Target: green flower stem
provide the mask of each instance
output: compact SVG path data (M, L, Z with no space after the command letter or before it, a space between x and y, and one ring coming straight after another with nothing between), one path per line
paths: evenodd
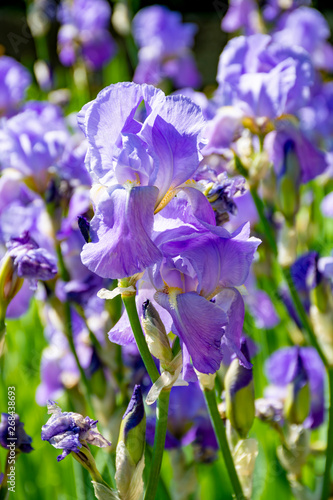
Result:
M5 320L6 319L2 318L0 320L0 360L1 358L3 353L5 340L6 328Z
M230 481L237 500L241 500L245 499L239 479L237 474L229 447L227 439L225 427L218 410L216 401L215 390L203 390L208 410L212 423L219 446L222 453Z
M267 219L264 212L264 204L262 200L259 196L256 187L250 187L250 191L258 213L260 220L262 226L268 242L273 253L276 258L278 254L278 250L275 239L275 236Z
M159 372L157 368L150 352L148 348L138 315L136 307L135 294L129 295L123 294L122 298L125 308L128 314L129 320L139 351L148 373L153 383L155 383L160 376Z
M152 460L149 476L146 488L144 500L155 500L159 479L160 472L164 449L168 418L168 410L169 406L170 390L162 390L157 401L156 420L156 427L154 441Z
M325 468L321 500L327 500L330 498L331 472L333 461L333 367L328 368L329 391L330 399L329 417L327 433L326 463Z

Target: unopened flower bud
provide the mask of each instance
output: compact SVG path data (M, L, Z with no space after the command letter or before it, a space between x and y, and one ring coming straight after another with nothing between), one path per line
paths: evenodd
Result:
M8 306L10 302L15 296L23 285L23 279L17 275L13 260L7 252L0 262L0 321L4 321L6 315L6 311Z
M297 363L293 379L287 386L287 395L284 407L285 418L292 424L302 424L308 415L310 410L310 391L308 377L307 373L304 368L302 358L298 352Z
M147 344L151 354L161 361L162 365L170 363L173 356L168 337L167 336L166 331L158 312L150 300L146 300L142 306L143 315L142 324L146 337Z
M296 231L294 227L290 227L288 224L284 223L278 234L278 258L279 264L283 267L289 267L295 262L297 254L297 235Z
M252 369L248 369L241 365L238 359L234 359L231 363L226 374L225 379L226 409L226 415L232 426L238 433L242 437L246 437L253 423L255 414L254 395L254 389ZM243 341L241 349L245 357L250 361L248 350L245 341Z
M247 498L251 498L252 492L252 481L254 470L256 458L258 454L258 444L256 440L252 438L239 440L232 452L233 459L235 466L236 471L241 483L244 494Z
M291 425L286 436L286 443L277 449L277 455L284 469L293 474L299 475L306 461L310 451L310 433L309 429L304 429L303 426Z
M295 142L288 139L284 145L284 158L283 167L278 179L278 201L279 207L284 216L288 220L292 220L298 211L300 202L299 189L301 178L301 170L298 158L295 149Z
M115 477L120 500L135 500L141 497L143 490L143 482L142 475L144 466L145 433L146 425L146 421L142 396L140 386L136 385L131 400L125 413L121 424L119 438L116 453L116 473Z

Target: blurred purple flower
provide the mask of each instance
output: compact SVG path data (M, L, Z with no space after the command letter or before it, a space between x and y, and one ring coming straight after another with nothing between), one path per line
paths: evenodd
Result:
M251 35L260 32L260 21L257 3L253 0L230 0L228 11L222 20L221 29L227 32L233 32L240 30L246 35Z
M19 103L23 100L26 91L31 82L31 77L27 69L14 59L6 56L0 56L0 116L5 115L10 115L17 108Z
M324 382L325 372L323 364L316 350L311 347L300 347L295 346L280 349L271 355L266 362L266 370L267 376L271 383L279 387L285 387L294 380L297 369L298 356L300 356L309 382L311 394L311 404L310 413L304 423L305 427L315 428L321 425L324 420Z
M27 435L24 429L24 424L20 420L18 414L10 415L6 413L1 413L0 432L0 445L6 449L9 449L9 445L15 444L15 450L25 453L30 453L33 449L31 445L32 439L31 437Z
M59 57L62 64L66 66L71 66L81 57L90 69L98 69L107 63L115 55L116 49L116 45L109 32L108 27L111 16L111 9L109 3L104 0L63 0L60 6L58 16L59 20L62 25L58 34L58 41Z
M45 189L45 178L47 169L55 165L60 158L63 152L69 137L61 111L57 106L44 102L30 101L23 109L20 113L4 122L2 129L0 131L0 164L2 168L12 168L18 171L25 177L32 176L37 184Z
M306 183L313 179L324 172L328 166L325 154L321 151L306 138L304 134L291 123L286 121L280 123L277 130L269 133L266 137L265 142L265 147L274 166L275 171L278 177L284 173L286 154L291 148L295 155L298 163L299 175L301 183Z
M286 113L293 113L306 103L309 98L314 72L310 57L306 51L300 47L292 47L275 43L269 35L258 34L247 37L237 37L229 41L221 54L219 62L217 80L219 84L219 93L221 101L225 105L235 104L248 116L276 118Z
M301 7L289 13L284 14L277 25L277 29L273 34L273 40L279 43L289 45L303 47L311 56L313 63L316 68L329 71L333 71L333 47L326 41L330 36L330 29L328 24L324 17L318 10L307 7Z
M289 12L299 8L299 7L303 5L307 6L311 4L313 0L291 0L287 2L281 2L281 0L267 0L263 7L263 15L264 19L270 22L273 22L277 20L283 11Z
M52 415L46 424L42 426L41 440L46 440L57 449L63 449L62 454L57 457L58 462L62 460L71 452L78 453L83 444L88 443L100 447L106 447L112 445L97 430L96 425L98 421L88 418L76 413L68 412L62 412L60 407L53 401L48 401L48 413Z
M197 87L200 83L200 76L196 67L194 59L189 49L193 46L195 33L197 29L195 25L191 23L182 23L180 13L176 12L172 12L164 6L154 5L145 8L139 11L133 20L133 36L139 48L139 63L134 76L133 80L138 83L147 83L157 85L163 78L170 78L176 87Z

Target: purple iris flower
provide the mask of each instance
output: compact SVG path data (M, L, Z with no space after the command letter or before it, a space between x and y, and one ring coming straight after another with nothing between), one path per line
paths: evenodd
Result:
M60 108L54 105L44 102L32 102L28 103L20 113L4 122L3 126L0 132L0 164L2 168L12 168L18 171L24 176L33 176L36 183L45 190L46 174L47 169L55 165L60 158L63 152L69 137L62 115Z
M41 439L47 441L57 449L62 449L63 453L56 458L59 461L63 460L70 452L79 453L84 443L88 443L100 447L106 447L112 445L98 431L96 427L97 421L73 412L62 412L60 407L53 401L48 401L48 413L51 413L52 415L46 424L42 427Z
M177 88L186 87L197 87L200 83L200 77L192 54L189 49L193 46L194 40L194 36L197 30L196 26L191 23L182 23L181 16L179 12L172 12L164 6L154 5L143 9L138 12L133 20L133 36L139 48L139 63L134 76L133 80L138 83L147 83L157 85L163 78L170 78Z
M194 445L195 455L198 460L207 461L211 460L215 457L218 447L213 429L208 416L204 399L199 384L190 382L187 387L179 386L173 387L171 392L168 419L168 424L165 447L168 449L178 448L190 444ZM152 417L148 417L146 434L147 442L152 445L154 441L155 427L155 419Z
M64 0L61 4L58 15L59 20L62 25L58 34L58 39L59 57L62 64L66 66L71 66L81 57L90 69L98 69L107 63L114 55L116 51L116 45L109 32L108 27L111 16L111 9L109 3L104 0L76 0L72 1Z
M313 83L314 71L310 57L306 51L300 47L295 47L275 43L269 35L257 34L247 37L237 37L229 41L222 53L219 62L217 80L219 84L219 92L220 98L225 105L231 104L238 105L248 116L276 118L286 113L293 113L306 103L310 94L310 88Z
M27 231L17 238L13 238L7 243L8 253L13 260L13 264L19 277L31 280L34 287L36 280L49 280L54 278L57 273L57 267L55 258L44 249L40 248L36 242L30 237Z
M324 382L325 372L323 364L316 350L311 347L300 347L295 346L280 349L273 354L266 362L266 373L271 383L281 388L283 388L293 381L298 374L297 370L299 365L298 360L299 356L302 362L302 366L305 371L310 386L311 396L311 403L310 412L304 423L305 427L311 428L315 428L321 425L324 420Z
M328 24L324 17L318 10L307 7L301 7L289 13L287 13L281 18L273 35L273 40L279 43L303 47L311 56L313 63L316 68L329 71L333 71L333 47L326 41L330 36L330 29Z
M27 87L31 84L31 77L27 69L18 62L10 57L2 56L0 59L0 116L5 115L10 115L17 107L20 102L24 98Z
M82 252L82 261L89 269L103 277L118 278L129 276L141 271L161 258L161 253L151 239L154 220L154 211L159 211L177 192L184 183L193 175L199 164L201 157L199 150L199 137L204 121L199 107L187 98L180 95L165 97L163 92L151 86L128 83L118 83L103 90L93 102L87 104L79 115L79 122L88 139L89 146L86 160L88 168L94 180L99 182L104 186L94 185L92 195L95 206L95 215L90 225L91 242L85 245ZM141 102L145 105L144 122L139 122L136 118L136 113Z
M230 0L228 11L222 20L221 29L227 32L233 32L240 30L246 35L251 35L260 32L260 21L257 3L253 0Z
M186 197L196 196L196 190L188 187L187 194L179 194L156 218L154 240L163 255L163 259L149 269L152 282L156 289L155 300L170 313L173 321L172 331L180 337L183 349L183 360L185 371L190 368L189 360L191 356L194 368L203 373L215 373L219 368L223 355L221 344L230 348L239 358L245 366L250 366L240 350L240 343L244 314L244 306L242 297L236 287L243 285L247 277L252 260L260 240L249 236L249 223L231 234L223 228L215 225L214 211L204 213L202 209L200 222L197 213L193 215L190 203Z
M31 445L32 439L31 437L27 435L24 429L24 424L20 420L18 415L16 414L12 416L6 413L1 413L0 432L0 445L6 449L9 449L9 445L15 443L15 450L25 453L30 453L33 449ZM13 429L15 430L13 435Z
M298 164L296 168L299 170L299 182L306 183L313 179L324 172L328 166L325 154L321 151L304 135L302 131L289 122L282 121L276 131L271 132L266 136L265 143L265 147L274 166L275 171L278 177L284 174L288 153L293 153Z

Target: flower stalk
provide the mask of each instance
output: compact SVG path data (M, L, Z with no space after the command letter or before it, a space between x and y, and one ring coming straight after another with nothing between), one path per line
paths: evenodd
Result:
M161 466L164 449L168 418L168 412L169 406L170 390L162 390L157 401L156 418L156 426L151 467L145 493L144 500L155 500L158 485Z
M219 446L222 453L232 487L237 500L246 500L236 471L230 450L227 439L225 427L218 410L215 393L215 389L211 390L204 390L203 392L206 402L208 410L212 423Z

